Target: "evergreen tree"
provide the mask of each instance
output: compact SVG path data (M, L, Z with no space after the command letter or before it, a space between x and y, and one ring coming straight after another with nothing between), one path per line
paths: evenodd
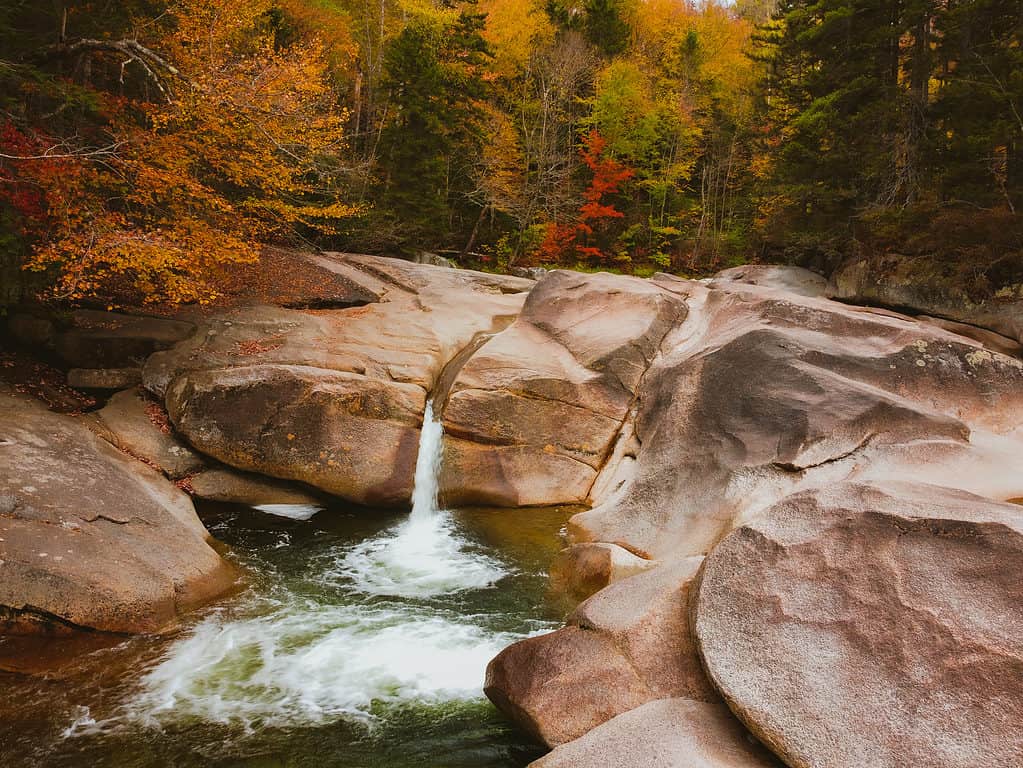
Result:
M420 238L420 245L440 242L451 227L451 217L465 207L472 165L478 155L481 138L481 101L486 94L483 67L490 54L481 34L486 18L469 6L452 19L444 15L414 19L390 43L384 58L384 85L390 91L393 116L381 132L381 168L384 185L383 205L406 227L406 239Z

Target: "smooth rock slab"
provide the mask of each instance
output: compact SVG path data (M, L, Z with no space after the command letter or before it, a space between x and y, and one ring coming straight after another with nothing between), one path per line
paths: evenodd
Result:
M782 765L753 738L720 702L709 703L676 698L653 701L616 717L576 740L557 748L549 754L531 764L530 768L778 768Z
M584 502L617 437L640 383L667 333L684 319L687 311L683 300L650 281L602 273L582 274L558 270L546 274L530 293L516 322L488 341L466 362L453 382L443 413L446 434L444 464L441 480L442 496L452 504L522 506Z
M716 697L701 668L689 630L687 610L689 590L700 564L700 558L689 558L645 571L610 585L578 606L568 620L569 626L552 633L529 638L508 647L489 664L484 691L494 704L531 734L551 747L579 738L610 719L653 700L667 698L712 699Z
M811 297L821 297L827 294L828 282L823 276L801 267L778 265L763 265L751 264L726 269L714 274L710 284L732 282L760 286L796 295Z
M157 472L94 435L79 419L48 412L42 405L0 386L0 633L63 632L75 627L115 632L158 632L171 628L186 611L230 589L236 573L210 545L210 538L186 495Z
M1023 516L1017 507L934 486L896 484L884 491L861 485L841 484L791 496L728 535L706 559L693 608L693 627L708 675L741 720L792 768L911 768L969 768L1023 765Z
M161 471L172 479L178 479L199 471L205 466L205 460L174 434L167 423L160 423L161 407L145 398L139 390L131 389L116 393L103 408L89 415L87 423L95 432L115 446Z
M189 478L189 486L193 496L205 500L254 506L270 504L287 505L321 506L325 503L323 497L298 484L285 482L268 477L219 467L202 471Z

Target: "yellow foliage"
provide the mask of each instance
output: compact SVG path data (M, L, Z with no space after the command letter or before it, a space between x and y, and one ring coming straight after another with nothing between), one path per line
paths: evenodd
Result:
M554 35L554 28L542 5L535 0L481 0L479 10L488 15L484 36L494 53L495 58L491 69L505 78L514 78L527 69L531 57L534 51L551 43Z
M109 132L120 146L117 156L103 166L82 163L58 190L46 190L57 231L36 250L29 268L59 268L56 294L73 299L99 291L108 283L129 280L149 301L204 302L215 296L212 274L219 265L255 260L258 243L286 237L298 226L331 233L354 210L339 202L334 170L345 147L342 127L347 119L332 87L325 48L316 37L278 49L265 22L271 2L244 0L182 0L170 7L164 34L149 45L155 50L173 52L173 63L183 76L174 81L173 101L115 104Z

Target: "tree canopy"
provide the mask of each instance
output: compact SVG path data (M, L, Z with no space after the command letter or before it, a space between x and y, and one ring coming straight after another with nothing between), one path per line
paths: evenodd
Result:
M753 0L733 4L663 0L113 0L101 10L88 1L49 5L13 0L0 13L0 236L8 269L35 271L48 295L69 299L118 296L150 301L205 302L216 297L218 276L233 263L253 261L266 244L297 244L392 253L439 249L474 267L497 268L526 263L567 264L645 273L658 269L701 272L759 257L826 266L858 250L933 251L949 259L989 259L1023 250L1018 208L1023 204L1023 21L1017 0Z

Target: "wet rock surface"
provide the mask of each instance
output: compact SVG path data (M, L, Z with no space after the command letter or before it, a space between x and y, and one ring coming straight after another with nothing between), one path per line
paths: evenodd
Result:
M194 497L206 500L252 506L265 505L293 505L320 506L325 502L323 496L296 484L281 481L257 474L241 472L221 467L217 467L203 470L188 478L188 490Z

